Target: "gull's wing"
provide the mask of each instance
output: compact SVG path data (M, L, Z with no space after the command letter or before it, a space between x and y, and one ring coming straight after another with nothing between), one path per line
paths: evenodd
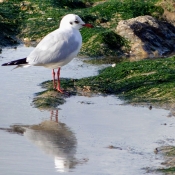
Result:
M56 63L61 62L68 58L73 54L74 58L77 55L80 49L82 42L82 38L80 33L78 32L80 31L75 31L75 33L73 33L73 31L66 32L62 30L57 29L49 34L41 40L41 41L36 47L30 54L27 58L27 62L31 65L43 65L52 64Z

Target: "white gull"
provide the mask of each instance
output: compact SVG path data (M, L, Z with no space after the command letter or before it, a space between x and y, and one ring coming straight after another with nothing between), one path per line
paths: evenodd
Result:
M17 60L2 64L2 66L17 65L17 67L41 66L52 69L53 79L53 87L60 92L63 93L63 91L60 86L60 68L68 63L74 58L77 56L80 50L82 43L82 37L79 31L82 27L87 27L91 28L94 27L90 24L85 24L79 16L74 14L69 14L65 16L64 16L61 21L60 23L60 27L56 30L52 32L45 36L30 54L25 58ZM54 69L58 69L57 74L57 83L56 85L55 73Z

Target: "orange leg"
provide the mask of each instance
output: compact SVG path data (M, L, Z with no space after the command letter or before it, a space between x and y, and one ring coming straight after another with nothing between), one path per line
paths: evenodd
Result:
M60 68L58 68L57 75L57 88L56 88L60 93L64 93L62 89L60 87Z
M53 82L53 88L56 89L55 74L54 69L52 70Z
M54 121L53 118L55 118L55 121L57 124L58 122L58 109L54 110L51 110L51 114L50 117L51 121ZM55 113L54 114L54 112L55 112Z

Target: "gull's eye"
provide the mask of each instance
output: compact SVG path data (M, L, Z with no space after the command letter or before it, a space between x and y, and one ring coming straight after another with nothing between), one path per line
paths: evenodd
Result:
M75 20L75 23L78 24L80 22L77 20Z

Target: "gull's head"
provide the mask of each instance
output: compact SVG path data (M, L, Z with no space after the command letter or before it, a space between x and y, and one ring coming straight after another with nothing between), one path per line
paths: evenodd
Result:
M91 28L94 27L90 24L85 24L79 16L74 14L69 14L65 16L64 16L61 21L60 26L61 28L64 27L62 28L66 27L64 28L69 27L74 28L78 30L83 27L87 27Z

